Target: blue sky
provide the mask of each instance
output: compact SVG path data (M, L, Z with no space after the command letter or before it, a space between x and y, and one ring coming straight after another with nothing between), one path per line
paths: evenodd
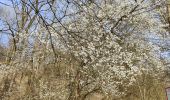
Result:
M8 35L4 34L5 33L0 33L0 44L6 46L8 45L9 38ZM10 0L0 0L1 4L0 2L0 7L4 8L6 6L1 3L3 3L9 5L11 4ZM0 23L0 28L2 28L2 23Z
M0 0L0 2L10 5L10 0ZM0 4L1 7L3 5L1 4Z

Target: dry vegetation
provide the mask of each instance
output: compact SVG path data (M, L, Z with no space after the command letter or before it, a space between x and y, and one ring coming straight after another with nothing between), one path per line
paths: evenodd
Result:
M126 95L121 96L117 97L107 94L106 94L101 91L103 90L98 87L94 87L92 83L83 87L77 86L82 84L78 80L77 78L83 78L86 76L77 76L78 72L75 72L79 69L77 69L80 65L80 63L70 55L66 54L62 54L60 51L60 60L54 64L44 64L44 59L42 59L36 67L37 68L32 68L32 67L31 63L23 63L22 68L18 69L19 64L15 64L11 62L12 63L7 64L3 62L1 65L0 91L0 98L3 100L165 100L165 83L164 76L159 75L161 76L155 78L154 75L156 73L143 73L142 75L136 76L136 82L125 90L124 84L119 86L118 87L120 91L125 91ZM6 66L10 66L9 68ZM12 66L12 71L11 69Z

